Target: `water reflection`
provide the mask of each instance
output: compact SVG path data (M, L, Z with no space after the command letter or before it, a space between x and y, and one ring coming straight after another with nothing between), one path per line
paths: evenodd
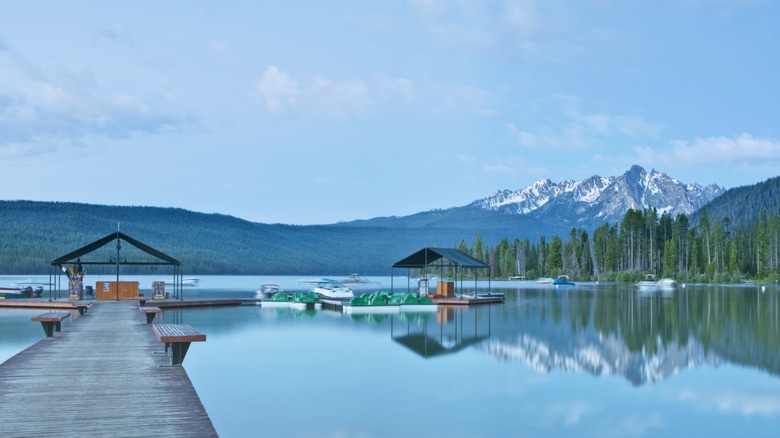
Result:
M494 358L524 362L542 373L557 369L603 375L620 375L636 385L665 379L684 368L694 368L706 365L716 367L724 361L759 368L777 376L780 372L780 338L778 328L778 295L776 290L762 294L751 288L691 286L668 292L641 292L629 287L617 285L600 285L589 288L568 289L564 291L539 289L517 289L513 300L498 309L498 317L489 340L477 346Z
M330 310L256 309L264 323L283 324L306 320L315 325L336 324L346 330L379 330L389 332L392 343L426 360L472 348L500 361L521 362L541 373L559 370L600 375L620 376L635 385L664 380L684 369L720 366L726 362L764 370L775 376L780 375L780 304L776 289L762 294L753 288L713 286L690 286L672 291L638 291L631 285L607 284L565 289L541 288L502 289L508 298L505 304L467 307L441 307L435 313L367 314L344 315ZM223 312L206 312L208 319L194 324L206 324L219 334L242 329L258 321L232 317L227 309ZM165 317L167 322L190 322L198 310L168 310Z
M490 329L480 331L480 327L478 323L477 312L469 312L465 309L439 308L435 324L431 324L431 330L429 330L429 321L431 314L402 314L397 317L391 317L391 337L393 341L426 359L448 354L456 353L464 349L478 344L490 337ZM474 320L473 331L471 329L470 322L466 322L466 330L462 321L470 316ZM395 318L400 320L395 323Z

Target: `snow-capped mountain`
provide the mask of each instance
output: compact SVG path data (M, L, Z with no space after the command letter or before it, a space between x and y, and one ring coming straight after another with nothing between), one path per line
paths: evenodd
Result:
M582 181L566 180L557 184L548 179L540 180L526 188L517 191L503 190L463 206L421 212L410 216L377 218L343 223L338 226L389 228L403 229L407 240L412 230L424 230L423 241L448 242L470 241L480 234L485 241L495 241L505 238L528 238L535 239L539 236L566 235L574 228L589 231L603 225L620 223L629 209L642 210L656 207L659 217L666 212L675 217L681 213L690 215L723 192L722 188L716 185L685 184L653 169L649 172L635 165L622 175L615 177L593 176Z
M647 172L642 167L635 165L620 177L606 177L594 176L582 181L565 180L556 185L548 179L538 181L530 186L517 191L500 191L480 200L475 201L471 205L482 209L529 216L537 218L554 218L575 224L587 224L596 221L613 223L620 221L629 209L642 210L649 208L657 208L659 214L668 213L674 216L681 213L689 215L722 193L724 189L716 185L702 186L698 184L684 184L677 180L654 170Z

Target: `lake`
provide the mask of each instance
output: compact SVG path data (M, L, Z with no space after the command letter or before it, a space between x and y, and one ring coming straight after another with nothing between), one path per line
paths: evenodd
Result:
M493 281L492 289L506 294L506 303L465 308L441 308L438 312L406 315L344 315L330 310L302 311L251 306L172 310L165 313L165 321L189 323L208 335L208 341L191 346L184 365L220 436L357 437L400 437L590 436L599 437L686 436L698 437L777 436L780 418L780 303L776 286L736 286L680 285L672 292L643 292L631 284L584 284L560 289L522 281ZM202 277L199 287L184 287L184 298L252 296L262 282L277 282L286 290L307 290L295 277ZM40 326L29 321L30 315L40 311L0 309L0 362L44 337ZM390 289L390 277L370 278L381 283L372 289ZM395 276L394 289L406 290L407 278ZM141 288L151 288L151 278L140 277Z

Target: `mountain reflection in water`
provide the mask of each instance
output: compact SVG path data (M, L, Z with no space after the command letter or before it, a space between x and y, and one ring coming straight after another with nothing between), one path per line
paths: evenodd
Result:
M426 359L458 353L471 347L501 361L521 362L541 373L557 370L603 375L622 376L634 385L663 380L686 368L715 367L728 363L764 370L775 376L780 375L780 304L775 287L763 293L757 287L689 285L670 291L640 291L630 284L585 284L563 290L550 287L508 288L496 289L507 294L505 304L464 307L440 307L437 312L387 315L377 314L340 316L337 324L363 330L389 330L392 340L405 350ZM278 324L286 318L319 318L317 311L296 311L289 309L274 309ZM241 324L241 320L224 319L213 330L230 331L230 324Z
M490 309L492 325L489 337L475 347L498 359L523 362L541 373L556 369L600 375L621 375L635 385L664 379L684 368L716 367L725 362L757 368L780 376L780 338L778 328L778 292L759 293L755 287L691 286L664 293L657 291L647 293L617 285L599 285L588 288L572 288L562 291L555 289L517 289L513 298L504 305ZM487 309L466 309L480 317Z

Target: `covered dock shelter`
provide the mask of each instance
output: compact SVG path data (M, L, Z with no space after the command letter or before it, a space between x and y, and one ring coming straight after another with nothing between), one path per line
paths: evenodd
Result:
M428 283L428 268L439 269L439 278L443 278L443 272L444 268L454 268L456 280L460 277L460 288L457 287L457 282L455 282L456 289L455 295L459 289L463 295L463 277L458 275L466 269L473 269L477 270L474 275L474 294L476 295L478 276L476 272L483 270L489 269L489 265L457 249L453 249L432 247L426 247L393 264L393 273L391 273L391 291L393 291L394 274L395 268L408 268L407 291L412 287L409 283L411 276L411 269L415 268L423 270L423 275L418 282L418 288L425 288L427 291ZM488 271L487 278L490 286L490 276Z
M69 269L71 265L80 267L91 265L116 266L116 299L119 300L120 266L171 266L173 276L173 296L183 300L182 291L183 278L182 263L178 260L121 232L117 231L80 248L51 261L49 276L49 299L52 300L52 288L54 284L55 276L58 284L62 273ZM116 254L112 253L107 259L105 250L100 255L93 254L98 250L115 241ZM127 260L127 255L122 256L122 241L139 250L130 255L131 259ZM91 253L94 258L88 258Z

